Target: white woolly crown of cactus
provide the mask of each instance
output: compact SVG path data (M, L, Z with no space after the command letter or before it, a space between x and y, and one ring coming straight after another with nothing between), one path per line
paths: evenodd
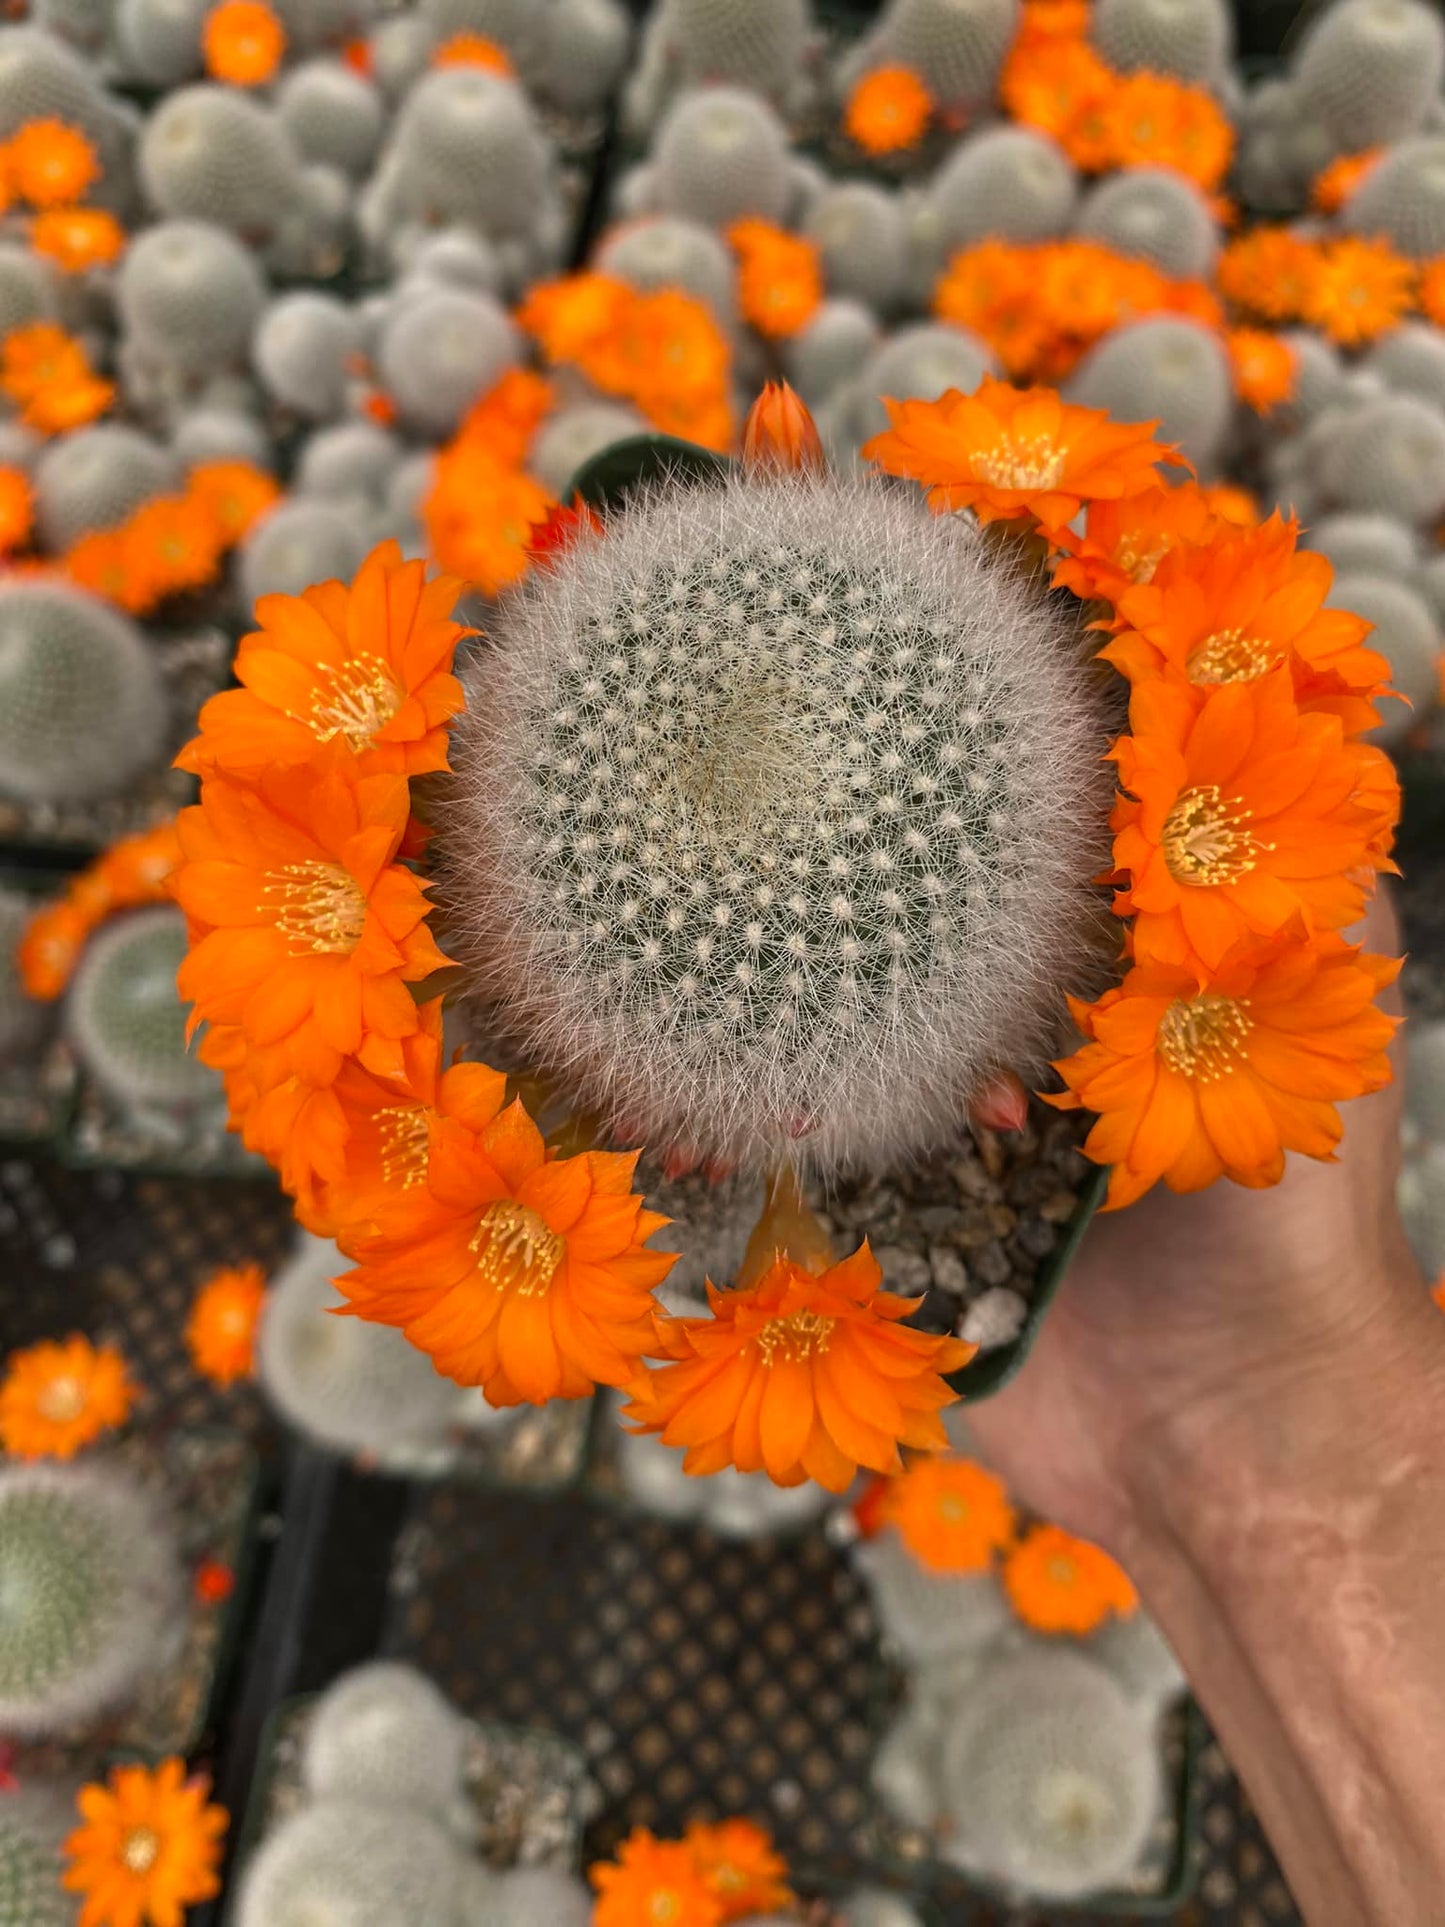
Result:
M1063 621L1011 550L876 480L795 474L635 495L600 538L581 539L496 614L490 649L472 662L439 837L450 941L493 1025L620 1134L755 1168L788 1154L817 1169L910 1152L946 1134L982 1080L1000 1068L1037 1069L1057 1037L1065 986L1087 981L1099 923L1092 878L1108 858L1101 759L1109 721Z

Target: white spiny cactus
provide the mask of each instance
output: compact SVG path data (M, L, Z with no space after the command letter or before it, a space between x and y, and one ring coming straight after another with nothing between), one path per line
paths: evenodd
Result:
M407 284L424 282L495 296L502 289L503 277L496 251L484 237L465 228L457 227L430 234L421 240L405 261Z
M839 1927L923 1927L922 1919L912 1904L901 1895L879 1889L864 1889L851 1894L842 1903L838 1913Z
M951 108L976 109L992 99L1004 59L1016 33L1020 9L1018 0L888 0L874 37L887 57L915 71L936 100Z
M463 222L494 238L530 235L541 207L555 196L549 148L525 91L515 82L475 67L455 67L428 73L411 89L397 118L386 151L382 175L393 221Z
M1142 70L1171 75L1196 83L1212 81L1226 71L1233 47L1233 22L1226 0L1098 0L1091 22L1091 36L1105 59L1114 69L1127 72Z
M1392 395L1344 413L1328 435L1323 435L1323 485L1341 506L1389 517L1400 522L1422 525L1436 521L1445 510L1445 410L1434 408L1414 396Z
M1078 404L1107 411L1118 422L1158 421L1160 439L1179 446L1198 469L1208 472L1222 452L1235 417L1234 385L1229 361L1217 332L1185 317L1159 316L1128 323L1104 336L1077 367L1066 388L1069 400Z
M366 551L365 533L344 504L317 498L297 498L274 507L249 533L240 551L240 578L248 608L264 594L301 595L308 586L331 579L349 580L360 566Z
M1281 330L1281 338L1290 348L1294 359L1295 375L1294 392L1287 405L1285 420L1294 425L1308 423L1338 401L1345 373L1338 351L1311 330Z
M517 1867L492 1876L487 1883L482 1911L464 1916L464 1927L542 1927L588 1927L593 1918L594 1897L576 1876L560 1870L543 1867Z
M881 329L874 313L859 302L836 298L822 301L805 327L783 344L783 357L787 378L810 407L816 408L858 375L881 344Z
M288 35L289 44L299 52L308 54L338 48L364 31L383 10L382 0L272 0Z
M133 79L149 86L174 87L197 78L203 70L202 36L208 0L117 0L115 35L122 68Z
M263 311L251 342L252 362L262 383L275 400L311 421L332 420L343 411L351 377L351 364L360 347L360 325L353 309L335 296L314 290L300 290L279 296Z
M8 140L30 121L56 119L78 128L105 151L113 147L117 125L94 66L58 37L33 25L7 25L0 29L0 141Z
M415 1809L442 1820L452 1807L463 1785L464 1730L460 1718L436 1686L414 1667L378 1659L344 1674L317 1700L306 1729L302 1761L303 1780L312 1797L344 1799L375 1807Z
M172 1531L151 1499L128 1474L94 1465L35 1464L10 1464L0 1470L0 1731L13 1738L39 1739L91 1724L132 1695L143 1677L163 1660L186 1608Z
M993 1571L960 1575L936 1573L923 1566L891 1528L855 1547L853 1557L867 1584L882 1633L893 1643L910 1666L917 1667L983 1650L1011 1627L1013 1613Z
M200 377L241 361L266 298L265 280L251 251L224 229L200 221L174 220L161 222L138 235L127 251L117 280L117 305L127 335L150 362L187 377Z
M161 216L208 222L254 241L269 241L294 203L301 174L301 159L276 113L232 88L203 84L180 89L163 100L146 124L139 155L141 179L149 201Z
M1193 184L1171 168L1133 168L1107 175L1087 196L1079 212L1077 234L1125 254L1148 260L1168 275L1178 278L1206 276L1211 270L1219 247L1219 228L1204 197Z
M1445 252L1445 135L1433 134L1402 140L1370 168L1342 209L1341 222L1348 231L1362 236L1381 237L1406 256L1423 261Z
M837 182L824 189L810 208L804 231L818 249L825 285L831 295L856 299L881 314L891 309L902 292L908 267L908 237L901 205L896 193L867 182Z
M934 1827L940 1813L938 1707L915 1685L907 1702L893 1718L875 1750L869 1769L870 1786L887 1812L904 1826L921 1831Z
M435 44L433 30L425 19L410 10L387 15L372 29L367 40L373 80L390 102L400 101L427 69Z
M1305 111L1319 116L1344 150L1357 151L1375 144L1395 142L1419 125L1445 77L1445 25L1436 9L1421 0L1339 0L1316 18L1294 61L1295 86Z
M142 433L123 424L102 422L50 442L37 463L35 475L36 522L46 548L61 553L90 531L111 528L125 520L139 505L176 486L177 466L171 454Z
M262 1841L242 1870L237 1899L237 1927L393 1927L407 1921L417 1927L458 1927L464 1862L441 1825L422 1814L330 1799L305 1807L279 1823Z
M400 1332L349 1316L332 1315L343 1302L331 1281L348 1268L334 1245L304 1236L294 1256L271 1283L256 1348L261 1388L289 1423L334 1449L392 1456L436 1449L449 1423L456 1389L435 1372L428 1357L409 1344Z
M54 319L57 312L57 293L54 276L44 258L18 243L0 241L0 339L13 330L37 321Z
M655 189L660 210L720 228L743 216L757 216L776 221L785 217L791 197L788 138L784 125L764 99L729 86L695 90L680 97L659 130L655 144Z
M987 345L967 331L949 324L922 322L901 329L884 341L862 370L854 385L853 400L844 425L845 437L856 447L888 427L888 418L882 398L934 400L952 388L971 394L984 375L994 371L993 357Z
M176 974L188 950L184 918L167 905L130 912L108 923L91 938L68 992L64 1012L64 1030L86 1070L117 1104L136 1110L190 1109L219 1103L222 1093L218 1075L187 1050L186 1012L176 992Z
M909 1150L951 1125L980 1079L1001 1064L1036 1064L1057 1031L1061 982L1088 969L1095 913L1084 879L1097 871L1100 718L1038 591L975 534L873 480L795 478L673 490L633 502L599 541L583 540L508 603L493 625L484 679L453 737L451 794L438 855L454 939L478 993L528 1054L564 1077L579 1103L657 1144L758 1165L790 1149L822 1165Z
M542 426L531 451L528 466L545 488L560 499L564 499L576 474L586 462L612 444L649 431L646 419L624 404L600 399L563 408Z
M704 300L717 318L726 323L737 318L737 265L733 253L714 229L693 220L663 215L626 223L602 238L592 264L598 272L613 276L642 291L675 288Z
M76 1927L80 1902L60 1884L67 1865L63 1844L76 1825L75 1805L57 1788L28 1783L22 1788L10 1788L0 1803L0 1927Z
M1382 723L1372 735L1387 746L1402 742L1438 705L1441 638L1432 610L1420 595L1403 583L1381 575L1337 573L1328 598L1330 605L1359 615L1374 625L1368 644L1389 660L1391 685L1411 706L1388 700L1381 705Z
M326 162L359 177L371 165L384 132L385 110L377 86L336 59L317 59L295 68L282 79L276 95L277 114L299 152L308 162Z
M382 334L377 359L379 377L406 427L439 440L454 432L466 412L517 358L519 345L515 330L500 304L487 294L435 286L400 304Z
M1103 1667L1131 1698L1152 1712L1180 1698L1187 1690L1187 1681L1178 1661L1155 1622L1142 1608L1127 1614L1111 1614L1083 1646L1089 1657Z
M175 457L188 468L215 461L245 461L269 470L273 459L270 439L258 421L249 413L202 405L178 417L170 444Z
M590 113L602 108L610 97L627 62L633 32L629 16L618 0L553 0L545 18L546 36L536 78L537 92L550 103L568 113Z
M83 800L113 794L161 754L168 719L166 694L156 661L139 629L125 616L84 592L52 579L0 579L0 794L31 803Z
M1375 345L1366 357L1364 365L1381 378L1392 392L1417 395L1436 409L1445 411L1445 331L1424 321L1407 321L1392 330ZM1445 160L1445 144L1442 144L1442 160Z
M296 494L342 501L360 501L380 506L385 503L391 478L405 456L405 447L396 436L375 423L357 420L322 430L309 438L298 462L294 484Z
M944 1850L976 1871L1043 1900L1074 1900L1126 1881L1136 1868L1161 1800L1159 1751L1153 1720L1099 1667L1078 1652L1034 1644L987 1669L958 1703L944 1736L942 1771L945 1806L956 1828Z
M926 190L926 205L933 218L940 267L958 250L988 238L1025 242L1047 240L1064 232L1073 220L1078 194L1078 176L1063 150L1048 136L1026 127L989 128L962 141Z
M1418 559L1415 531L1385 516L1362 513L1343 513L1325 517L1304 533L1301 544L1328 557L1337 574L1408 576L1416 567Z

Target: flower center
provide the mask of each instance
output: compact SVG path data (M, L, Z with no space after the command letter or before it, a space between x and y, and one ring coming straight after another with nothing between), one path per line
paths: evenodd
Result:
M836 1320L810 1310L801 1310L790 1315L770 1320L758 1331L757 1342L766 1366L771 1367L780 1359L790 1363L801 1362L826 1352Z
M135 1875L144 1875L151 1870L159 1856L161 1843L158 1834L151 1828L144 1826L130 1828L123 1837L120 1856L125 1867Z
M946 1493L938 1500L938 1513L942 1520L950 1524L962 1523L969 1515L968 1503L958 1493Z
M1145 549L1138 546L1136 537L1126 535L1117 546L1115 557L1116 564L1135 582L1145 586L1151 582L1159 562L1168 552L1171 545L1167 539L1159 539L1152 548Z
M1070 1589L1075 1585L1078 1576L1077 1567L1072 1559L1062 1555L1056 1555L1049 1560L1047 1567L1047 1575L1051 1583L1063 1589Z
M1193 998L1175 1000L1164 1013L1157 1036L1158 1052L1169 1069L1201 1082L1213 1082L1235 1068L1243 1052L1244 1041L1254 1024L1244 1002L1212 991Z
M324 669L312 702L309 726L319 741L325 742L342 735L353 752L363 751L400 708L401 697L385 661L373 655L362 654Z
M273 900L276 928L290 940L292 953L344 954L354 949L362 934L367 912L366 900L354 879L340 864L310 859L267 873L263 894Z
M1237 627L1214 632L1191 652L1187 662L1187 672L1191 681L1197 684L1219 684L1253 680L1274 666L1279 659L1278 653Z
M380 1162L383 1179L389 1186L394 1182L402 1189L412 1188L423 1181L426 1175L429 1152L429 1112L424 1106L405 1105L384 1108L375 1115L381 1141Z
M537 1297L547 1292L565 1253L565 1241L536 1211L513 1200L500 1200L488 1208L468 1246L477 1253L477 1268L484 1281L500 1289L515 1288L520 1297Z
M648 1898L648 1915L650 1922L657 1923L657 1927L664 1927L680 1919L682 1908L681 1901L676 1891L672 1889L655 1890Z
M1209 784L1182 791L1166 818L1161 841L1166 867L1176 883L1193 888L1225 884L1253 869L1260 851L1271 846L1261 845L1245 826L1252 813L1237 803L1232 807L1222 799L1219 787Z
M54 1423L67 1423L80 1417L86 1409L86 1395L83 1387L74 1376L64 1375L51 1379L37 1395L37 1408L43 1418Z
M1065 455L1048 436L1020 437L1005 434L991 449L975 454L974 469L987 482L998 487L1034 490L1052 488L1061 479L1065 464Z

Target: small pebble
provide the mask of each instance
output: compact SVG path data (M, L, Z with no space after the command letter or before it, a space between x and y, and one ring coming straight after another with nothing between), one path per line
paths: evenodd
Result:
M961 1335L966 1342L977 1344L982 1350L987 1351L1013 1342L1023 1329L1027 1313L1026 1301L1016 1292L1008 1289L994 1288L985 1291L967 1308L961 1327Z
M876 1249L875 1256L883 1274L884 1283L888 1290L903 1295L915 1295L928 1289L931 1277L929 1262L922 1254L897 1245L886 1245Z
M968 1287L968 1274L963 1261L956 1250L948 1246L935 1246L930 1249L928 1262L934 1285L940 1290L956 1295L962 1295Z
M973 1276L985 1286L1001 1286L1015 1276L1015 1266L1003 1244L996 1240L986 1244L973 1255L971 1267Z

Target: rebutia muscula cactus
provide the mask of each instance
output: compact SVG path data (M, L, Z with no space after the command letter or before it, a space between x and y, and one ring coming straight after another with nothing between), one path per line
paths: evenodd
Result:
M0 1927L74 1927L79 1905L77 1898L63 1889L60 1883L65 1866L63 1843L75 1824L75 1809L59 1791L28 1786L22 1790L9 1789L0 1804Z
M659 1141L754 1165L794 1151L826 1165L922 1145L956 1119L977 1083L1001 1065L1039 1062L1057 1027L1058 996L1036 965L1087 975L1100 818L1097 758L1106 726L1037 587L972 533L871 482L798 476L661 494L623 510L602 541L579 542L498 616L481 690L454 732L451 793L439 844L453 940L476 994L584 1106Z
M350 1799L372 1806L412 1808L444 1818L460 1791L463 1774L463 1727L457 1715L439 1690L417 1669L397 1662L377 1661L353 1670L334 1683L316 1704L306 1730L302 1775L313 1797Z
M188 1110L220 1103L221 1089L217 1075L186 1048L186 1013L175 989L176 973L188 949L184 919L173 909L160 906L131 913L106 925L91 940L69 990L65 1010L65 1031L88 1072L115 1102L127 1109Z
M329 1800L301 1809L279 1824L255 1850L240 1878L236 1927L311 1927L319 1920L340 1927L395 1927L402 1921L449 1927L457 1918L463 1878L463 1859L438 1823L421 1814L349 1801Z
M0 1470L0 1733L23 1738L41 1738L91 1724L131 1694L145 1674L160 1662L185 1600L172 1535L150 1498L124 1473L95 1466L34 1465L12 1465Z

